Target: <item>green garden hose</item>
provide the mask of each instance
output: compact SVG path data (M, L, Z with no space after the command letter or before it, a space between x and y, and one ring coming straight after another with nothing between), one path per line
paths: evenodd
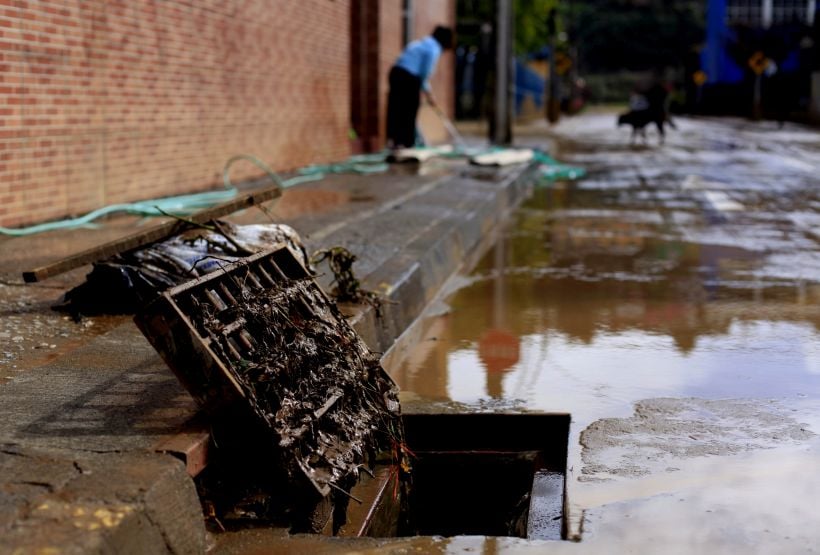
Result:
M352 156L343 162L312 165L299 169L294 177L283 179L260 159L248 154L241 154L231 157L226 163L223 169L224 190L203 192L129 203L114 204L100 208L79 217L43 223L21 228L0 227L0 235L15 236L25 236L43 232L78 228L91 225L97 219L115 213L125 213L150 217L174 215L180 216L189 215L199 210L232 200L238 193L229 176L231 166L241 159L257 165L281 190L307 182L320 180L330 174L353 173L367 175L386 172L390 166L386 163L387 151L377 153ZM581 178L586 173L583 168L562 164L536 149L534 158L542 165L542 175L546 181ZM470 156L498 149L474 149L461 146L448 153L442 153L443 157L452 158Z

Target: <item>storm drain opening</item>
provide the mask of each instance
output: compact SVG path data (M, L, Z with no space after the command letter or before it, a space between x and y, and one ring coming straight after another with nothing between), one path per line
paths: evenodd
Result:
M368 499L364 509L351 506L342 535L391 536L436 535L444 536L471 535L508 536L532 539L559 540L564 537L565 474L570 416L566 414L416 414L403 416L407 449L411 452L412 468L409 482L401 487L391 482L398 473L388 472L377 473L368 486L352 491ZM357 510L363 513L360 521L355 514Z
M207 468L197 483L208 520L218 530L255 526L287 527L295 532L335 534L345 519L346 507L357 498L349 492L379 462L407 468L397 387L380 365L380 356L367 347L335 303L320 289L296 248L285 243L225 265L218 270L166 290L135 316L135 322L201 407L209 424L212 443Z
M542 539L561 539L569 418L567 414L400 414L397 386L381 366L379 353L372 352L317 284L292 247L284 244L226 265L218 270L165 291L135 317L135 322L207 414L212 447L207 468L196 480L209 528L218 531L260 526L337 536L487 535Z

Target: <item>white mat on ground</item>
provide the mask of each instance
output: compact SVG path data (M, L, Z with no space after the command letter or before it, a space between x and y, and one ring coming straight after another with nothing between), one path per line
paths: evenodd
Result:
M474 156L470 160L471 163L483 166L503 166L524 163L531 161L534 157L534 152L530 149L502 149L488 152Z
M444 145L436 147L428 147L408 148L393 150L388 157L388 161L403 162L424 162L434 157L452 153L454 148L450 145Z

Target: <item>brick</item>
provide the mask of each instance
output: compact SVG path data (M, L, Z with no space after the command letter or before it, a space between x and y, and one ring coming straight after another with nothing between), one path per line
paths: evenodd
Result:
M104 0L0 1L0 161L0 198L18 195L12 209L0 213L0 226L22 225L95 208L98 202L126 202L153 196L199 191L218 185L225 160L239 152L253 153L278 170L343 159L351 153L347 134L351 119L350 15L354 0L247 0L239 3L220 0L144 0L137 2ZM367 96L378 108L372 116L375 128L383 128L386 73L401 48L401 0L380 0L379 43L374 45L370 63L375 63L377 85ZM454 0L417 0L415 8L437 19L454 17ZM234 180L260 175L255 166L236 166Z

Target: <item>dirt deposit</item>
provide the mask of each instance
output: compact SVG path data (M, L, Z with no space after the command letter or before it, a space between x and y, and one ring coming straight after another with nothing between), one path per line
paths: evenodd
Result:
M581 433L583 469L579 481L600 481L620 477L636 477L660 471L675 471L674 461L689 458L732 454L759 449L765 449L808 440L815 436L805 424L801 424L775 402L746 399L722 400L657 398L636 402L634 414L628 418L605 418L593 423Z

